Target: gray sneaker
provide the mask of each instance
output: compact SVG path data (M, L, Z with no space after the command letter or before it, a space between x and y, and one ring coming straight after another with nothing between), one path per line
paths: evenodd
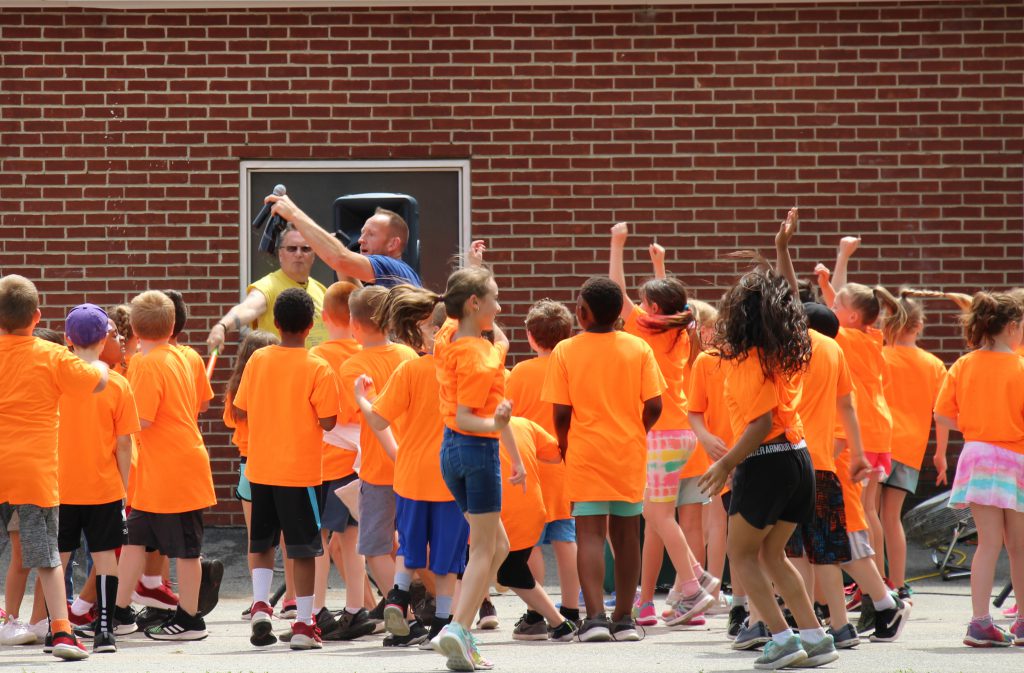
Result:
M821 666L825 664L833 662L839 658L839 654L836 649L832 636L826 635L822 640L812 646L808 646L805 642L802 646L808 658L790 665L797 668L811 668Z
M771 641L771 634L764 622L759 621L751 625L747 622L740 631L736 638L731 645L731 648L735 650L746 650L757 649Z
M668 617L664 619L667 626L675 626L686 622L703 613L716 599L701 587L693 596L687 596L682 598L672 606L672 614Z
M765 644L763 652L755 661L754 668L764 670L775 670L797 665L808 658L808 654L804 649L799 637L793 634L784 645L779 645L772 640Z
M856 647L861 642L858 634L852 623L848 623L837 631L830 627L826 632L833 638L836 649L846 649Z
M543 618L539 621L531 623L527 620L528 615L523 615L517 622L513 631L513 639L523 641L539 641L548 640L549 634L547 625Z

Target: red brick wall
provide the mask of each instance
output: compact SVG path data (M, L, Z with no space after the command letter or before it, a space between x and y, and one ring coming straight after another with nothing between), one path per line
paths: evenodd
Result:
M568 300L585 276L606 271L606 230L616 220L633 220L637 234L627 258L634 282L647 272L645 245L653 235L670 249L669 266L703 297L715 297L737 267L716 260L723 251L770 246L770 235L787 207L798 203L804 214L796 258L801 274L831 258L839 233L863 235L864 247L851 267L856 280L960 289L1022 285L1022 150L1024 146L1024 5L1018 2L983 2L775 7L449 10L167 11L5 10L0 16L1 269L36 278L44 297L44 319L57 326L67 307L86 299L108 306L150 286L181 288L194 309L189 341L200 345L208 327L237 297L238 164L241 159L363 159L454 157L472 159L473 236L487 239L501 281L507 321L517 327L529 302L545 296ZM234 454L213 410L203 417L222 498L229 499ZM951 312L934 306L926 344L951 361L961 348ZM237 506L228 501L211 521L239 523ZM513 329L517 356L525 352L522 329Z

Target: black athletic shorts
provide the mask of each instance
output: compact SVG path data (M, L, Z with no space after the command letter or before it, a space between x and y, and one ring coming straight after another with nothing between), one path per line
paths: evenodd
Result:
M798 558L806 553L809 561L815 565L833 565L845 563L852 559L851 550L847 531L842 487L836 474L832 472L822 471L815 471L816 491L814 517L812 522L798 525L786 547L787 557Z
M341 533L345 532L349 527L358 525L357 521L351 514L348 508L335 493L336 490L358 479L358 475L353 473L344 477L322 483L319 504L322 528L329 531Z
M62 553L69 553L78 549L83 531L90 552L113 551L127 542L127 526L121 499L111 503L90 505L60 505L58 516L58 550Z
M799 524L808 523L813 519L815 502L815 480L813 467L807 448L796 448L788 442L783 441L762 445L736 467L733 476L729 515L739 514L753 527L763 529L780 521Z
M323 552L320 529L320 510L321 486L302 487L276 486L251 483L252 507L249 544L250 553L261 553L276 547L283 532L287 553L290 558L309 558L322 556Z
M536 582L528 563L533 547L520 550L511 551L497 571L497 580L499 584L513 589L530 590L536 586Z
M155 550L170 558L181 559L200 558L204 532L203 509L179 513L150 513L133 508L127 519L128 544L147 547L147 551Z

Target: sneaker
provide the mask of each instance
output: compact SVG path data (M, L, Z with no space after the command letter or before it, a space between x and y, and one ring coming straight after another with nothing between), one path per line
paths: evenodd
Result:
M788 608L783 607L782 612L783 612L783 616L789 628L795 631L799 628L794 615L792 613Z
M376 624L371 620L367 610L362 608L355 614L343 610L335 615L337 625L335 630L322 636L323 640L342 641L352 640L375 633Z
M596 617L584 619L582 627L579 630L579 639L583 642L606 642L612 640L611 631L611 625L605 613L600 613Z
M418 645L427 640L429 633L427 629L418 619L408 622L408 633L403 636L390 634L384 638L383 647L409 647Z
M385 630L392 635L405 637L409 634L409 623L407 619L410 597L410 593L395 586L388 594L383 612Z
M86 613L81 614L74 612L71 608L70 602L68 605L68 619L74 628L82 627L90 624L98 618L98 610L94 607L90 608Z
M575 638L578 631L578 627L574 621L570 619L565 619L562 624L550 631L549 636L549 640L556 642L572 642Z
M270 605L265 602L260 601L251 605L250 625L251 631L250 642L253 646L260 647L264 647L272 645L277 642L277 638L273 632L272 620L273 610Z
M222 562L216 559L211 560L201 559L201 578L198 602L198 613L202 616L209 615L218 603L220 588L224 573L224 566Z
M294 600L285 600L282 604L278 614L278 618L285 620L294 620L297 615L297 602Z
M847 649L855 647L861 643L858 633L855 628L851 623L847 623L837 631L830 627L827 632L833 639L834 644L837 649Z
M664 622L669 626L675 626L687 622L697 615L703 613L706 608L714 602L714 598L702 588L700 591L693 595L680 599L673 607L673 614Z
M731 610L731 601L729 596L721 592L718 597L713 600L712 604L703 612L707 616L717 616L729 614Z
M532 615L529 611L516 622L513 632L513 639L523 641L539 641L548 640L549 636L547 624L537 612ZM535 621L529 621L531 617L540 618Z
M95 653L113 653L117 651L116 642L116 636L111 632L104 632L100 631L94 636L93 651Z
M319 630L315 624L307 624L304 622L295 621L291 626L292 636L289 641L290 650L301 650L322 649L322 641Z
M611 625L610 633L612 640L619 642L635 642L641 639L637 630L637 626L633 619L627 616L622 619L615 622Z
M1018 616L1018 607L1016 603L1012 607L1006 608L1002 611L1004 617L1012 618L1016 619Z
M912 596L913 592L908 585L905 584L897 589L897 596L905 602L910 603L912 602Z
M419 644L420 650L430 650L435 648L436 640L447 625L451 623L452 617L440 618L435 615L432 619L429 631L426 639Z
M876 614L873 602L869 599L861 604L860 609L860 616L856 625L856 629L861 636L867 635L874 631Z
M53 638L53 634L48 631L47 632L44 637L43 646L43 652L47 654L52 653L54 649Z
M493 604L489 599L485 599L482 603L479 610L479 617L475 627L484 630L493 630L498 629L500 624L498 618L496 610Z
M251 611L251 606L243 610L241 614L241 620L246 622L250 621Z
M162 625L147 628L144 632L146 636L154 640L171 641L191 641L205 639L208 635L205 622L200 615L190 615L179 607L174 616Z
M802 647L806 655L806 658L790 665L796 668L812 668L824 665L830 663L839 659L839 654L830 635L826 635L822 640L812 646L802 642Z
M151 626L159 625L167 621L173 617L175 610L166 610L158 608L145 607L135 615L135 622L138 628L143 630Z
M815 613L815 617L822 626L828 625L830 618L830 611L828 605L814 602L813 607Z
M80 660L88 658L89 654L85 647L77 637L70 633L64 632L53 633L52 644L52 654L56 657L63 660Z
M437 642L437 648L447 659L446 665L450 671L475 671L470 634L458 622L453 622L440 632Z
M969 625L968 631L963 641L965 645L978 648L1009 647L1015 639L1002 629L989 620L982 624L977 620L972 620Z
M733 605L729 613L727 631L727 637L732 640L735 640L740 631L743 627L744 622L748 619L749 613L745 606L741 605Z
M165 583L152 589L146 587L140 580L136 586L135 590L132 595L132 602L145 607L152 607L167 610L175 610L178 605L178 597Z
M381 598L377 605L367 613L370 620L374 625L374 633L379 633L384 631L384 623L383 614L386 603L386 598Z
M658 619L653 602L647 602L642 605L638 604L633 607L633 616L637 624L644 626L654 626L658 624Z
M705 626L707 622L704 615L699 614L687 621L679 625L683 627L692 627Z
M1024 646L1024 620L1018 619L1014 621L1014 622L1009 631L1010 634L1013 638L1013 646Z
M325 607L322 607L314 616L314 620L317 627L319 629L322 640L326 638L329 633L333 633L338 627L338 622L334 614Z
M469 634L470 644L470 651L474 668L477 670L490 670L494 668L494 664L489 660L485 658L479 650L479 644L476 638L473 634Z
M870 637L871 642L892 642L898 639L904 627L910 616L910 605L898 598L894 597L896 604L893 608L875 612L875 631Z
M765 645L762 654L755 661L754 668L764 670L771 670L780 669L798 664L807 659L808 655L801 642L799 636L795 635L786 640L786 644L780 645L770 639Z
M138 620L139 616L132 607L119 607L115 605L113 623L113 633L118 636L128 635L139 630L140 625ZM93 637L100 631L98 620L97 620L86 626L75 629L77 635L88 637ZM163 621L155 622L151 625L161 624L165 622L173 616L173 612L168 611Z
M37 643L40 639L45 641L46 635L51 635L51 641L52 639L52 635L50 631L48 618L45 618L33 624L31 624L27 627L37 636Z
M863 603L863 595L860 589L858 587L851 596L850 595L846 605L847 612L856 611L860 609Z
M735 650L747 650L760 648L771 641L771 634L764 622L759 621L754 624L745 626L741 629L731 646Z
M700 585L707 593L711 594L721 586L721 579L714 576L704 569L701 576L697 579Z
M39 640L38 635L30 629L30 627L19 619L7 619L0 630L0 645L6 646L29 645L36 644ZM40 622L45 624L45 619Z

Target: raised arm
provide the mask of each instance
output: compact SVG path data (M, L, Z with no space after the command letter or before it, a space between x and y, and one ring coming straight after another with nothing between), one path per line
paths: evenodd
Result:
M271 212L280 216L289 222L298 230L320 258L340 276L345 276L364 282L371 282L375 280L373 268L368 257L347 249L344 244L333 235L325 230L306 214L287 196L270 195L264 201L275 204Z
M793 265L789 248L789 243L797 231L798 217L798 208L791 208L788 213L786 219L781 223L779 231L776 235L775 242L777 255L776 264L777 273L786 279L790 286L793 297L799 302L799 291L795 269Z
M625 244L628 237L628 225L624 221L614 225L611 230L609 266L609 276L621 289L624 299L621 317L625 320L631 315L635 307L629 297L625 281L623 258Z
M241 303L231 308L214 326L211 330L206 341L211 352L214 348L219 350L223 347L227 334L233 330L240 331L242 327L259 319L268 309L268 302L266 296L261 291L253 289Z
M849 260L858 248L861 241L860 237L848 237L841 238L839 245L835 267L833 272L832 283L833 288L837 291L841 290L847 283L847 272Z
M830 281L830 273L829 269L819 262L814 269L823 299L826 305L830 307L834 305L836 292Z
M666 252L664 247L654 241L650 245L648 250L652 263L655 279L666 279L665 253Z

